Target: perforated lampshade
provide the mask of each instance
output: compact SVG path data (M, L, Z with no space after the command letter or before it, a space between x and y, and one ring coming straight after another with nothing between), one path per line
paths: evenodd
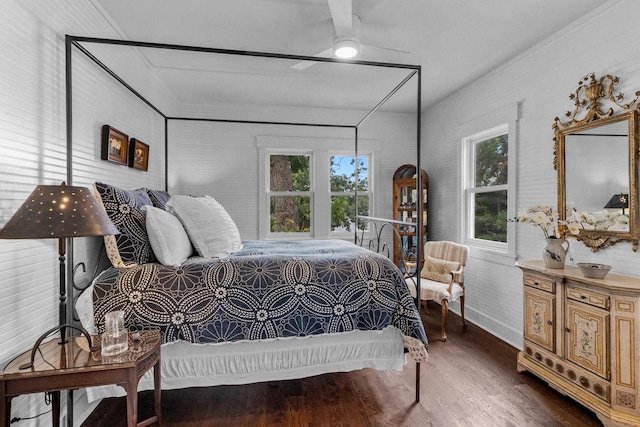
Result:
M116 228L89 189L84 187L66 186L63 182L62 185L40 185L35 189L0 231L0 239L27 239L60 238L91 236L102 236L120 233Z

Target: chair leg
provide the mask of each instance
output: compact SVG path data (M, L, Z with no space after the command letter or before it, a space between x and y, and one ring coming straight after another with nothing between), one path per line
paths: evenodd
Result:
M464 303L465 299L463 294L461 297L460 295L461 318L462 317L463 328L466 328L465 314L464 309Z
M446 332L446 325L448 309L448 301L445 299L441 301L442 311L441 317L442 337L441 339L444 343L447 339Z

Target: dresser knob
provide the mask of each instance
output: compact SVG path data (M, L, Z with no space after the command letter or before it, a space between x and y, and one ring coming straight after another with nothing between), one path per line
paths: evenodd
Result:
M548 320L547 323L549 325L553 325L553 322L550 320Z
M585 295L581 295L581 299L585 300L586 298L587 300L587 296Z
M565 328L565 332L569 333L570 331L570 329L569 328Z

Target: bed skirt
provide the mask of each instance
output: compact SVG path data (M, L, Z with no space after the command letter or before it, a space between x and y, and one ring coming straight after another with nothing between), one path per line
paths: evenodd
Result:
M194 344L182 341L163 344L161 350L162 390L195 387L246 384L260 382L303 378L333 372L345 372L368 368L380 370L401 370L406 361L401 330L391 326L382 330L372 331L358 331L300 337L281 338L266 340L223 343ZM89 402L107 397L124 396L125 392L121 387L113 385L86 389ZM154 389L152 371L148 371L140 380L138 391Z

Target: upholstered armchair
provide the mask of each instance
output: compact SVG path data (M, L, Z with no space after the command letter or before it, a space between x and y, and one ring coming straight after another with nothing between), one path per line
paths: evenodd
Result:
M447 341L446 326L449 302L460 299L461 315L464 327L466 327L464 312L464 268L470 250L467 246L447 241L429 241L425 243L424 252L425 261L421 271L417 275L406 278L406 283L413 297L416 297L416 281L420 280L420 301L435 301L441 305L442 314L441 315L442 341Z

